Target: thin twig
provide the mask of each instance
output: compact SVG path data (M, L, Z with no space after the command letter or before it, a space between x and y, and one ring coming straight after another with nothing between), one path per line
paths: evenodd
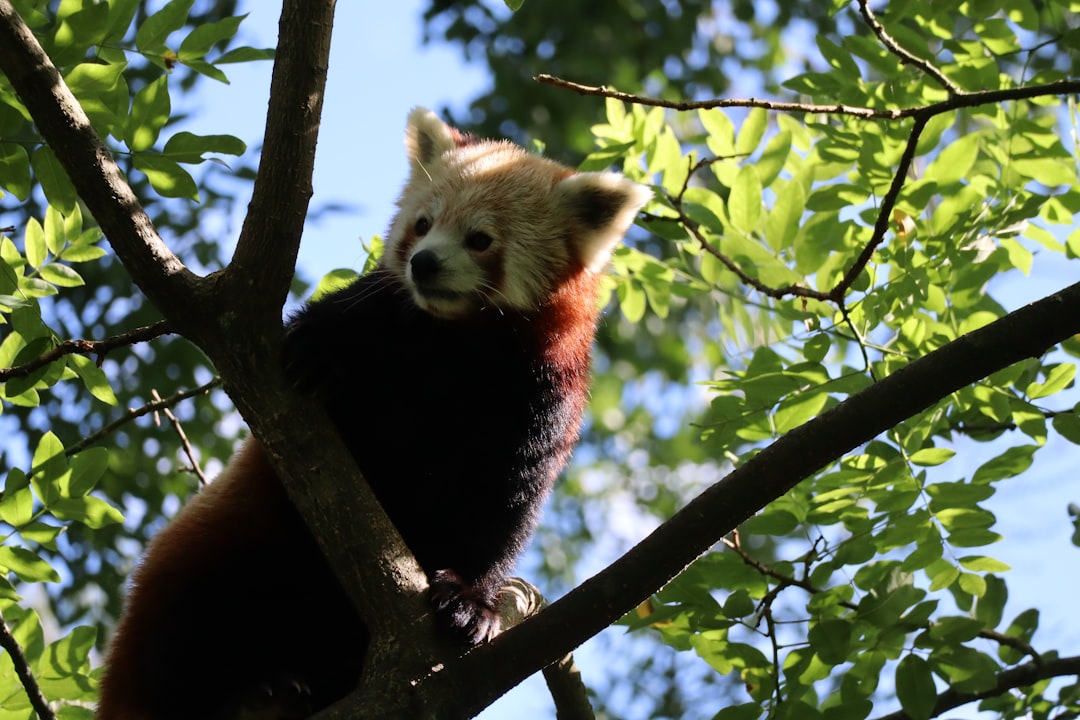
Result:
M869 262L876 250L884 240L889 226L889 220L905 181L909 169L913 163L919 138L930 117L918 116L915 120L909 137L892 182L881 203L871 238L842 279L828 292L817 291L800 285L790 285L777 288L770 287L747 273L736 263L705 238L698 227L685 213L682 206L682 192L669 198L679 216L679 220L693 236L701 248L719 260L743 282L766 295L778 299L788 296L804 297L833 303L843 307L846 294ZM693 169L704 167L704 163L698 162Z
M632 104L666 108L680 111L736 107L759 108L778 111L851 116L867 119L899 120L907 117L932 116L959 109L1052 95L1070 95L1080 92L1080 80L1061 80L1043 84L957 94L945 100L926 105L901 108L873 108L836 104L832 105L766 100L751 98L713 99L698 101L672 101L619 91L605 86L588 86L547 74L534 76L535 81L587 95L616 99Z
M967 94L946 76L943 72L927 60L919 57L900 46L898 42L885 30L869 6L868 0L858 0L858 6L864 20L887 50L899 58L902 64L914 66L933 79L953 96Z
M919 115L915 120L891 184L879 208L871 240L866 245L855 262L848 270L842 279L830 292L831 298L838 303L842 302L845 295L869 262L878 246L883 242L888 229L893 207L896 203L914 159L919 139L930 118Z
M578 83L548 74L542 73L533 77L535 81L557 87L571 90L579 94L611 98L638 105L667 108L681 111L736 107L754 107L777 111L854 116L863 118L896 119L903 117L901 109L884 109L835 104L829 105L750 98L742 99L713 99L697 101L674 101L623 92L607 86L591 86Z
M865 370L874 382L878 379L875 375L869 356L864 338L855 325L846 303L842 299L838 304L844 323L851 329L855 341L860 350L864 364Z
M167 405L161 409L162 412L173 426L182 444L184 451L188 458L191 465L191 470L197 477L201 486L206 486L208 481L197 460L192 446L187 437L179 420ZM155 402L161 402L162 399L156 389L152 389L152 396Z
M769 286L745 272L741 267L704 237L697 226L683 211L681 207L676 207L680 221L694 237L702 249L717 259L743 282L769 297L780 299L788 295L827 301L832 300L832 295L800 285L790 285L774 288Z
M81 339L64 341L35 359L23 364L6 368L0 368L0 382L27 376L39 369L70 354L97 355L97 362L99 366L107 353L116 348L154 339L160 336L174 332L168 321L162 320L152 325L141 327L98 341Z
M186 399L205 394L222 383L221 377L216 377L206 383L191 390L180 391L159 401L152 402L137 408L129 408L121 417L78 442L66 448L65 455L71 456L91 445L95 444L124 424L142 416L171 407Z
M40 720L55 720L56 716L49 705L38 684L23 650L14 636L6 621L0 612L0 645L8 654L21 683L37 715Z

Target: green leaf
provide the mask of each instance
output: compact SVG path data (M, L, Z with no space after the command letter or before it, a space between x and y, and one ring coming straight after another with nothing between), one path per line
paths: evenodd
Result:
M790 534L798 525L798 518L788 511L768 506L765 510L747 520L740 526L741 530L749 535L771 535L782 536Z
M178 162L193 164L202 162L206 153L215 153L239 156L246 152L246 145L238 138L228 135L217 135L201 136L186 132L179 132L170 138L166 143L163 151L163 155Z
M828 394L824 392L807 391L786 399L779 404L774 417L774 421L777 432L784 433L801 425L817 416L824 407L828 399Z
M275 49L271 48L259 49L245 46L232 49L219 57L215 60L215 65L234 63L243 63L257 61L273 60L275 56Z
M99 100L116 88L117 83L121 80L125 65L121 63L114 63L104 64L96 62L85 62L76 66L64 76L65 81L74 95L85 104L87 100L94 99Z
M989 483L1020 475L1032 465L1034 452L1039 448L1035 445L1025 445L1008 448L1003 453L980 466L973 475L972 483Z
M53 432L49 431L44 434L36 447L31 464L35 471L56 473L65 469L67 465L64 446Z
M930 467L943 464L955 455L955 451L948 448L924 448L917 451L910 456L910 462L916 466Z
M937 619L932 625L929 631L930 637L938 641L948 643L961 643L974 639L984 628L983 623L976 619L964 616L944 616Z
M937 697L937 693L929 665L921 658L913 654L908 654L898 664L895 675L896 695L903 709L912 720L927 720L931 717Z
M724 602L723 607L724 614L730 618L746 617L754 613L756 605L746 590L741 589L732 592Z
M709 149L718 157L731 157L736 153L735 146L735 134L734 127L729 117L720 109L703 110L698 111L698 118L708 135L707 141Z
M996 492L992 486L958 482L950 483L938 483L926 486L925 490L931 498L930 509L935 512L948 507L973 507L978 503L989 498Z
M75 243L67 247L63 254L63 259L69 262L76 263L93 261L102 257L107 254L106 250L98 246L91 243Z
M107 32L109 9L106 3L61 3L57 13L58 24L54 36L55 48L74 48L81 55L87 49L103 40Z
M123 516L120 511L105 501L91 495L60 499L50 505L49 509L56 518L68 521L79 522L92 529L96 529L109 525L123 522Z
M632 323L640 321L644 315L647 305L646 295L641 287L629 279L624 279L617 287L617 293L620 309L625 318Z
M231 38L235 35L241 22L247 15L222 18L218 21L198 26L183 40L177 53L179 61L186 62L204 57L215 44Z
M1029 643L1039 626L1039 611L1032 608L1019 613L1004 632L1006 636L1016 638ZM998 650L998 657L1004 662L1011 664L1019 662L1024 656L1023 652L999 643Z
M966 178L975 162L978 152L981 135L976 132L965 134L942 150L938 157L927 167L923 174L923 178L927 180L934 180L943 185L957 182Z
M820 363L826 358L831 347L831 337L826 333L822 332L818 332L807 340L804 344L802 352L807 361L815 363Z
M63 215L53 207L46 207L44 229L45 241L47 249L55 256L59 256L66 244L67 237L65 227L65 219ZM79 215L77 205L73 217Z
M758 172L763 187L770 187L782 170L790 153L792 142L792 135L790 131L782 131L774 136L767 144L760 157L754 165Z
M47 506L58 500L62 494L61 488L63 483L67 481L68 468L63 445L53 432L49 431L40 440L33 456L32 463L32 473L30 480L40 501Z
M105 42L120 42L127 33L141 0L112 0L108 3L109 15Z
M224 72L214 65L203 60L195 59L190 59L183 64L190 69L201 74L224 84L228 84L228 79Z
M996 683L996 673L999 667L990 657L969 647L950 645L934 650L930 662L935 671L947 678L957 691L974 693L983 692L993 688Z
M746 235L750 234L757 228L761 212L762 198L762 186L756 170L753 165L744 165L740 170L737 176L728 201L729 218L733 227Z
M730 705L722 709L714 716L712 720L758 720L764 713L762 707L755 703L746 703L738 705Z
M0 547L0 567L14 573L22 582L57 582L61 579L58 574L50 565L28 549L16 546L6 545Z
M735 141L735 153L748 156L756 150L765 133L768 123L768 112L762 108L753 108L748 112Z
M37 671L46 684L54 680L88 673L90 668L90 653L93 648L97 635L96 628L88 626L78 626L62 638L50 644L39 659Z
M73 211L77 202L77 195L74 188L51 148L47 146L41 146L33 153L31 164L36 178L40 184L48 202L66 215Z
M1052 426L1062 437L1075 444L1080 445L1080 416L1073 414L1063 414L1055 416L1052 420Z
M161 155L142 153L134 156L134 164L136 168L145 173L152 186L162 197L183 198L198 201L199 197L195 180L178 163Z
M836 619L822 621L814 624L809 630L808 639L813 650L823 661L831 665L839 665L848 661L851 648L852 632L852 624L846 620Z
M84 285L85 282L79 273L73 269L67 266L55 263L51 263L40 268L40 274L43 279L51 283L60 287L78 287Z
M356 271L348 268L334 269L322 277L310 298L310 302L315 302L338 290L342 289L353 283L359 277Z
M47 255L47 249L43 227L36 218L32 217L28 219L24 235L24 240L26 256L27 261L31 267L39 268L45 263Z
M30 159L25 148L15 143L0 143L0 187L11 193L19 200L25 202L29 195L31 187Z
M118 401L108 381L106 374L88 357L76 354L67 355L67 364L79 377L87 389L94 397L110 406L116 406Z
M1048 373L1044 383L1030 383L1025 392L1029 399L1036 399L1052 395L1070 386L1075 378L1076 366L1071 363L1063 363L1052 367Z
M16 528L20 528L31 520L33 515L33 494L29 486L29 482L24 472L18 468L11 468L6 479L3 494L0 498L0 519Z
M126 142L131 152L142 152L152 147L156 141L161 130L169 119L171 111L171 104L168 85L168 76L164 73L139 91L132 100L131 110L126 122L125 131Z
M974 613L977 620L986 628L993 629L1001 623L1005 606L1008 599L1008 590L1005 581L995 575L988 575L984 577L986 585L984 593L977 600Z
M1031 178L1048 187L1076 185L1077 176L1072 163L1057 157L1038 157L1030 158L1015 159L1012 164L1012 169L1025 177Z
M94 447L83 450L73 457L70 462L71 472L69 487L69 494L75 497L81 497L94 488L103 475L109 464L109 452L107 448L101 447Z
M1010 566L998 560L985 556L967 556L959 558L959 562L962 567L973 572L1004 572L1009 570Z
M797 238L805 207L806 197L802 185L797 182L789 182L777 198L773 208L766 219L765 236L770 248L777 252L792 246Z
M513 12L520 10L524 3L524 0L504 0L505 5Z
M148 54L162 54L166 49L166 42L169 35L182 27L187 19L194 0L171 0L163 8L149 17L139 28L136 34L135 43L139 51Z

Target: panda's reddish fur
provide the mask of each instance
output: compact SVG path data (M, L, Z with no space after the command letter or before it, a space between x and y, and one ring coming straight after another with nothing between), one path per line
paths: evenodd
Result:
M318 394L368 482L431 580L436 619L468 642L484 641L499 631L494 596L535 527L542 503L573 449L587 396L590 356L597 317L598 272L649 192L612 173L577 173L504 142L473 141L419 108L410 115L406 140L411 169L379 268L349 286L306 306L289 322L285 352L286 369L299 389ZM249 439L226 468L153 542L132 579L130 593L105 665L98 720L261 720L302 718L343 696L358 680L368 635L283 491L257 442Z

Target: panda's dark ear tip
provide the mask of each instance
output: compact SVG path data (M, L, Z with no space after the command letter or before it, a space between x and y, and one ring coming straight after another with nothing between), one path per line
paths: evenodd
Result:
M557 184L562 196L562 206L577 227L577 242L583 263L588 268L596 269L606 262L611 251L620 240L633 222L637 212L654 196L652 190L617 173L611 172L585 172L571 174Z
M590 229L599 230L628 217L632 220L633 215L653 197L651 190L616 173L606 172L602 173L575 173L561 183L568 191L566 198L575 219Z

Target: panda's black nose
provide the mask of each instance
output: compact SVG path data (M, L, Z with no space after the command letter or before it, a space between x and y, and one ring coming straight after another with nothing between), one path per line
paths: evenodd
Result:
M419 283L432 280L439 273L441 266L439 259L433 251L425 249L418 252L412 257L410 261L411 273L414 280Z

